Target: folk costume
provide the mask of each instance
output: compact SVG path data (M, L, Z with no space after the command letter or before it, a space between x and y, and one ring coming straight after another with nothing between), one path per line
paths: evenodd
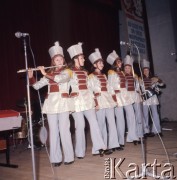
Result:
M30 79L31 85L32 83L33 88L37 90L47 85L48 87L48 91L47 96L45 99L44 104L42 108L42 113L47 114L47 118L49 127L50 147L50 159L51 163L60 165L62 161L62 155L60 141L61 140L62 147L64 156L64 160L65 164L69 164L73 162L74 160L74 155L72 142L71 137L70 128L70 124L69 115L70 111L73 111L71 100L69 97L69 85L68 83L70 79L70 70L65 68L55 68L53 72L49 73L48 73L38 81L36 81L34 77ZM53 61L57 56L61 56L64 57L62 48L59 44L59 42L55 42L55 45L50 48L49 51L50 56Z
M88 75L86 70L85 70L81 67L74 67L70 70L72 70L72 76L70 80L71 90L72 88L71 93L70 95L72 99L72 103L74 104L74 111L72 114L73 117L75 122L75 153L78 158L84 158L86 149L85 128L85 122L84 115L86 118L90 126L90 131L93 148L92 152L104 150L106 149L106 147L103 141L96 117L95 108L94 96L92 92L88 87ZM68 52L72 60L74 61L77 56L83 56L82 44L78 42L78 44L72 46L68 48Z
M126 55L126 57L124 59L124 68L126 83L128 92L134 103L133 104L134 112L135 110L136 125L135 127L133 126L132 128L136 128L133 130L135 130L139 138L145 137L144 136L144 119L142 105L142 99L140 93L140 87L138 77L135 73L134 75L133 62L133 58L128 55ZM125 69L127 65L131 69L130 72L125 72Z
M124 111L122 110L125 110L127 123L128 127L128 133L126 139L127 142L131 142L138 141L138 139L137 135L135 131L136 122L135 120L135 116L132 104L133 104L133 100L130 96L126 87L126 81L124 73L121 71L119 67L115 68L117 69L112 69L108 71L108 82L111 88L111 93L112 95L115 99L117 103L117 107L115 109L116 120L118 137L119 143L123 146L125 142L124 138L125 132L125 124ZM113 65L114 64L116 60L120 60L120 59L116 52L114 50L113 52L109 54L107 58L107 62L111 65Z
M120 147L119 142L118 144L118 139L115 121L114 106L115 108L116 104L113 99L109 92L109 88L106 75L101 73L102 68L100 70L97 66L98 72L96 70L92 73L89 76L89 86L92 91L93 91L96 105L97 107L96 115L97 115L98 122L104 142L108 149L111 149ZM93 64L99 61L103 61L101 54L99 50L100 49L95 49L95 52L91 53L89 57L90 62ZM106 119L107 121L108 127L106 124ZM107 126L108 128L108 133L107 130Z
M146 95L144 96L145 98L143 104L143 111L145 119L145 126L147 130L146 133L148 133L150 132L149 121L149 111L151 110L152 117L153 121L152 130L151 130L153 134L161 133L161 128L159 115L157 107L159 104L159 102L156 94L154 93L153 92L151 97L150 95L147 99ZM140 81L143 93L147 94L146 93L146 92L151 91L154 85L158 85L162 86L165 85L161 82L160 82L158 78L147 76L143 73L143 82L142 80ZM146 69L150 70L150 62L144 59L143 60L141 65L144 72L145 68Z

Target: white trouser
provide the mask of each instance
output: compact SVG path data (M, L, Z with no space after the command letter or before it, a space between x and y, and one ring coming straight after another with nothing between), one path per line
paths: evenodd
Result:
M134 102L133 107L135 111L136 124L137 134L139 138L142 138L144 135L144 121L145 121L144 119L142 105L141 103L135 103Z
M129 142L131 142L139 140L138 136L137 135L136 121L135 116L134 110L132 105L126 105L128 106L124 106L126 116L128 131L127 137L126 141Z
M160 120L159 115L157 109L157 105L150 105L148 108L148 105L143 105L143 110L145 121L145 126L148 127L149 130L149 110L151 110L152 114L152 122L153 120L152 132L156 134L161 132Z
M118 142L118 138L117 133L115 121L114 108L104 108L106 109L101 109L96 112L99 127L104 141L104 143L107 147L109 149L115 148L120 146ZM107 120L107 127L106 124L106 118ZM108 132L107 134L107 130L108 128Z
M51 114L47 114L48 122L49 126L50 148L50 159L51 163L55 163L62 162L62 155L60 141L60 137L61 139L61 140L64 156L64 162L69 162L74 161L74 155L72 142L71 137L70 127L69 112L63 112L65 113Z
M75 153L77 157L84 157L85 155L86 146L85 133L85 121L84 116L86 117L89 123L90 129L91 138L93 146L92 151L93 152L94 152L100 149L106 149L106 147L103 141L96 116L95 109L91 109L89 110L78 112L76 112L72 114L75 122Z
M125 120L124 115L123 106L119 107L117 107L115 108L116 124L117 130L118 140L119 144L124 145L125 143L125 137L124 139L125 133Z

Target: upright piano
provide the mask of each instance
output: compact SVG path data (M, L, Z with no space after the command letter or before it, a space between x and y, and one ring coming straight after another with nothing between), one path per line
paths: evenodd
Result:
M6 143L5 154L6 152L6 163L0 163L0 166L16 168L19 166L17 165L10 164L10 151L9 140L10 132L21 127L22 116L20 116L20 113L16 111L12 110L0 110L0 137L3 137L5 139Z

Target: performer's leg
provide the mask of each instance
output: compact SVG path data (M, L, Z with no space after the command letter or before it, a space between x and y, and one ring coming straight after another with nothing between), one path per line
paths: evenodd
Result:
M75 153L77 157L84 157L85 155L86 146L85 135L85 121L84 117L83 112L76 112L72 114L75 122Z
M74 161L74 155L72 141L71 136L70 127L69 112L63 112L65 113L60 113L59 116L59 128L61 140L62 145L63 149L64 157L64 162L70 162Z
M115 110L116 119L117 133L118 137L118 141L120 145L124 145L125 143L125 136L124 138L125 134L125 121L123 107L116 107Z
M109 136L108 141L108 149L110 149L120 147L118 140L117 132L116 128L115 117L114 108L107 108L106 111L106 115L108 126L108 134L109 134L108 138Z
M145 133L144 131L145 134L150 132L149 123L149 109L147 105L143 105L143 109L144 121L144 127Z
M59 129L58 126L58 114L47 114L48 123L49 127L49 134L50 140L49 138L50 144L50 162L53 163L57 163L62 162L62 155L60 143Z
M132 105L126 105L128 106L124 106L126 114L127 123L128 129L127 140L125 141L129 142L138 141L139 139L136 132L136 123L135 116L134 112L133 107Z
M91 109L91 110L84 111L84 115L85 115L88 121L90 126L90 130L91 138L93 144L92 153L93 153L98 150L102 149L105 150L106 148L106 146L103 141L100 130L98 124L98 122L96 116L95 109Z
M105 109L101 109L97 111L96 110L96 114L98 122L98 123L102 137L105 145L107 146L107 139L108 141L107 135L108 137L106 122Z
M157 105L152 105L150 106L151 108L153 120L154 122L153 121L152 131L154 134L161 133L160 119L159 116L157 108Z
M143 115L142 108L140 103L134 103L133 106L135 111L136 125L137 134L139 138L142 138L144 135L143 128L143 123L144 125L143 121L144 121Z

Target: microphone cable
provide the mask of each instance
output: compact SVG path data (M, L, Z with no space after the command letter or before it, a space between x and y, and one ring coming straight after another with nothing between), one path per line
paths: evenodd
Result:
M149 105L146 106L148 106L148 110L150 114L150 116L152 120L155 130L157 133L163 147L167 160L168 164L172 164L170 162L169 156L167 152L167 150L163 141L160 135L159 134L153 118L151 110ZM137 51L138 55L138 62L140 73L141 78L142 80L141 84L140 84L144 91L145 91L145 88L143 75L140 63L140 53L138 48L136 44L132 44L124 42L123 44L121 43L119 44L124 45L130 45L135 47ZM146 164L145 152L144 145L143 143L142 147L142 151L144 163ZM142 168L142 174L145 173L147 175L148 175L148 171L147 173L146 170L146 168ZM159 180L159 178L164 180L165 179L167 178L165 177L157 176L158 178ZM145 92L145 99L143 99L144 102L146 98L147 100L147 95ZM153 173L149 172L149 173L151 177ZM130 51L130 55L131 57L131 53ZM138 178L139 180L139 175ZM130 46L129 48L131 48ZM145 172L143 172L144 170ZM169 179L168 177L167 179ZM131 52L131 49L130 50Z
M40 106L42 119L42 127L45 128L44 123L44 118L45 120L44 115L42 112L42 107L41 96L39 90L37 90L38 98ZM29 37L29 48L32 56L33 62L34 67L37 68L36 63L35 57L33 51L31 47L31 43L30 36ZM49 161L50 163L50 156L48 148L45 141L44 143L42 142L45 148ZM53 175L55 175L53 167L51 163L50 164ZM38 78L37 71L35 71L35 77L37 81Z
M164 143L158 131L153 118L152 113L152 112L149 105L148 106L147 104L150 115L151 118L154 126L155 127L155 131L156 131L160 140L166 155L167 161L170 165L170 161L168 153ZM145 91L145 89L144 80L142 70L140 63L140 53L138 48L136 44L133 44L137 50L138 56L138 62L140 73L140 74L142 81L142 86ZM145 97L147 100L147 95L145 92Z

